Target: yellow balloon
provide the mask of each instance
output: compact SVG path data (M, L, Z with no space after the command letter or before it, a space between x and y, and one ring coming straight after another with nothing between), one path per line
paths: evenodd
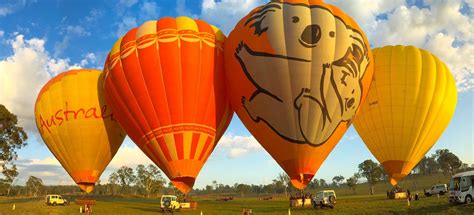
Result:
M96 182L105 168L114 156L124 139L125 133L115 120L110 108L106 105L102 89L103 83L103 75L99 70L81 69L62 73L50 80L42 89L38 95L35 108L36 125L44 141L50 150L81 189L89 193L93 190Z
M457 100L457 94L455 80L446 65L435 56L427 51L411 46L388 46L381 48L377 48L373 50L375 65L374 77L366 100L362 105L360 111L353 120L356 129L371 152L383 166L390 178L391 185L396 185L397 181L409 174L410 172L436 142L448 125L454 113Z

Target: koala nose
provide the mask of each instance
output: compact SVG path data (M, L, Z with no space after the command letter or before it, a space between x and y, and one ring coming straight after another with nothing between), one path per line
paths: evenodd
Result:
M348 100L346 106L347 104L347 108L351 108L354 104L355 103L355 99L354 98L350 98L352 99Z
M310 25L305 28L301 36L301 40L305 43L309 45L316 45L319 41L321 38L321 29L319 25L313 24L315 25Z

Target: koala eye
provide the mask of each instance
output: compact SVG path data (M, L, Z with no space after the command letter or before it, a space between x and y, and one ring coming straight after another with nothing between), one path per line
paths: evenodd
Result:
M347 86L347 84L346 80L349 75L350 74L346 71L344 70L342 71L343 75L343 77L342 75L340 82L341 80L341 84L344 84L342 85Z
M298 23L299 21L299 17L297 16L293 16L292 19L293 24L294 23Z

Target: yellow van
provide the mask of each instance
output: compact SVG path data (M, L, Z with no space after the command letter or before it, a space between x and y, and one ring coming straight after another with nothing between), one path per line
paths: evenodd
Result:
M49 206L52 205L52 206L61 205L67 205L68 203L68 201L67 200L62 198L61 195L47 195L45 199L45 204Z

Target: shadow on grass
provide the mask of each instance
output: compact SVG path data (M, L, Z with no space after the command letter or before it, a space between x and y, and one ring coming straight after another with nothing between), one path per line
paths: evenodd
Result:
M19 203L23 203L33 201L39 200L42 198L37 197L34 197L30 198L26 198L10 199L0 200L0 204L4 204Z

